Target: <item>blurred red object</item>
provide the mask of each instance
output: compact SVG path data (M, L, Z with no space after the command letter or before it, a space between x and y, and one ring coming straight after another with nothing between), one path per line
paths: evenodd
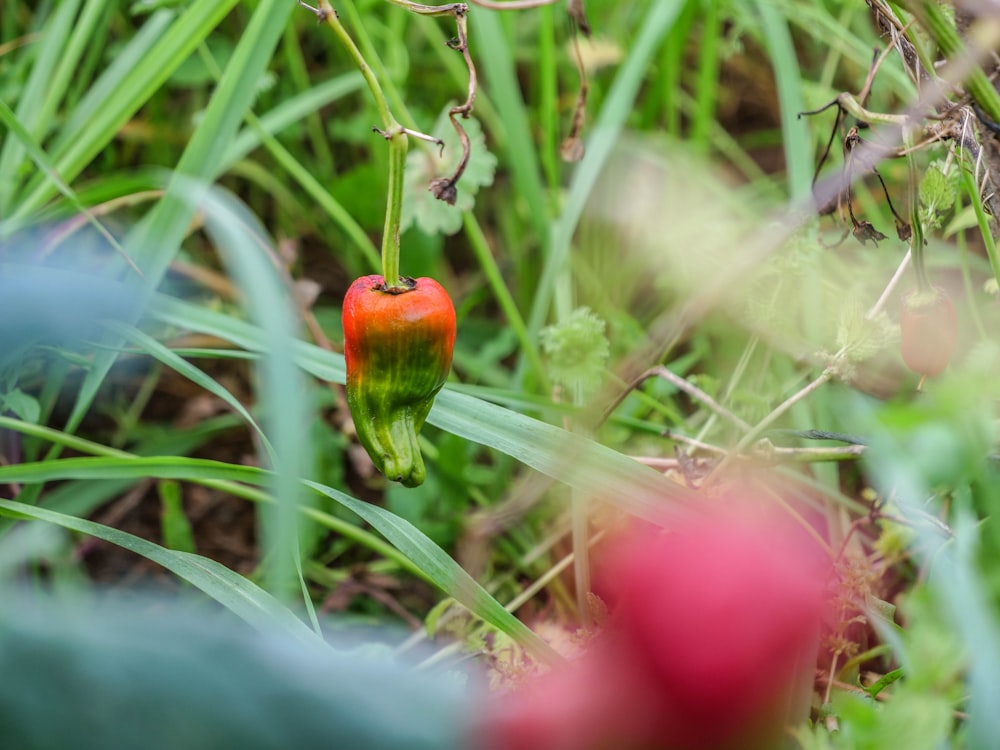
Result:
M640 750L747 750L779 747L786 722L802 720L808 707L821 626L825 612L828 567L817 544L800 528L793 528L786 520L739 511L695 517L667 533L647 528L632 531L619 539L597 564L595 590L612 608L611 620L584 655L506 695L495 697L487 708L476 747L494 750Z

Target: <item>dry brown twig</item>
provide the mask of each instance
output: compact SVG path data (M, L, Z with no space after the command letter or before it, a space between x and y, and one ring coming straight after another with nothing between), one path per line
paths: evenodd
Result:
M574 33L571 39L572 46L580 83L574 107L570 130L560 147L560 155L563 160L569 162L575 162L583 158L585 151L581 134L584 126L589 89L589 83L580 47L579 33L589 38L590 34L590 27L583 12L582 2L570 2L568 11L574 27Z
M467 167L471 153L471 142L465 129L461 124L458 118L467 119L472 112L478 84L476 69L469 51L467 18L469 9L468 3L451 3L439 6L424 5L406 0L386 0L390 3L406 9L416 14L431 17L452 16L456 24L456 37L448 41L449 47L461 53L466 64L468 72L468 83L466 101L449 109L449 118L459 138L462 149L462 154L454 172L450 176L435 178L430 184L429 189L436 198L454 206L457 199L457 184Z

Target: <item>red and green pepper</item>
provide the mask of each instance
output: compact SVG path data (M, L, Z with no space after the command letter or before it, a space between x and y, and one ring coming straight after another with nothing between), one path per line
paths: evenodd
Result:
M342 318L345 338L347 400L359 439L377 468L392 480L411 488L424 482L425 469L417 438L438 392L446 381L450 368L456 332L456 316L452 302L443 287L431 278L402 279L397 287L389 289L382 275L368 275L354 281L345 298Z

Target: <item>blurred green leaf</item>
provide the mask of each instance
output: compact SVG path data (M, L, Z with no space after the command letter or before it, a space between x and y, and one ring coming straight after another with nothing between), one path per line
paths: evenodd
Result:
M36 398L16 388L0 395L0 412L9 411L25 422L38 423L41 412L41 406Z
M0 614L0 721L5 746L12 748L73 748L77 750L123 750L141 747L147 750L285 750L289 748L363 748L367 750L459 750L472 722L472 693L458 675L415 668L385 655L386 648L352 648L349 642L332 647L315 637L298 641L272 622L256 632L185 597L163 598L77 595L59 598L4 589L0 593L5 605Z
M164 543L168 549L184 552L195 553L196 549L192 528L184 510L180 484L172 480L164 480L157 483L161 504L161 530Z
M412 524L383 509L311 480L299 480L302 485L331 498L365 520L416 566L417 571L475 614L520 641L537 656L549 662L557 662L561 659L545 642L511 614L437 545ZM211 560L166 549L129 534L99 524L13 501L0 501L0 513L5 509L16 517L42 520L97 537L134 551L158 563L205 592L253 624L261 624L265 615L272 616L295 634L303 629L312 636L306 626L268 594L237 574ZM204 482L241 481L253 485L268 484L270 473L256 467L240 466L212 460L165 456L155 457L111 457L62 459L0 467L0 482L38 483L64 479L112 479L150 477ZM308 506L302 505L300 510L313 516ZM283 622L292 616L294 623Z
M432 582L479 617L515 638L537 657L548 663L557 663L562 660L548 644L504 608L448 555L422 532L407 521L377 506L365 503L329 487L306 481L306 485L346 506L373 526L400 551L415 562L424 575Z
M202 55L195 53L190 56L174 70L167 82L168 85L183 89L207 85L215 81L215 72L206 62ZM234 45L227 37L220 34L215 33L208 36L204 42L216 64L220 68L224 68L233 54Z
M581 307L573 311L568 317L556 324L543 328L540 334L540 341L547 358L547 365L551 379L574 393L588 394L601 385L610 351L609 343L605 333L606 323L587 307Z

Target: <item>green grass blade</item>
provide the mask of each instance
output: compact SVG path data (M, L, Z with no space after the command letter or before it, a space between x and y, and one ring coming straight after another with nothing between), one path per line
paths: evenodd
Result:
M340 202L336 200L328 188L324 187L311 171L293 156L275 137L252 126L255 122L251 116L251 130L256 131L259 139L278 164L302 189L344 232L352 241L364 257L371 271L379 270L381 266L379 251L365 230Z
M273 264L278 252L269 245L262 227L256 224L253 216L230 195L214 189L201 201L207 229L224 259L227 267L249 304L250 316L263 332L266 356L256 364L258 410L271 443L270 457L273 473L270 487L275 503L263 509L262 531L265 560L270 561L264 572L273 579L272 591L290 579L294 571L293 560L298 559L300 510L303 499L300 477L312 475L314 460L306 427L310 422L313 392L295 361L291 343L298 339L292 294L284 287ZM197 191L195 180L186 190L182 179L177 186L186 194Z
M711 0L707 5L703 18L703 29L699 45L698 60L698 71L695 90L695 106L692 119L690 139L695 147L705 152L709 151L711 127L715 122L716 100L719 88L718 78L721 64L720 55L720 39L723 33L720 4L717 0Z
M4 417L0 423L3 428L13 430L47 441L67 446L88 455L107 456L118 454L125 459L135 455L173 455L186 456L223 431L230 430L239 426L238 418L230 413L204 421L193 429L184 431L166 430L139 443L131 454L126 453L61 432ZM39 500L39 504L51 510L85 518L100 506L125 493L140 480L134 479L69 481L47 491ZM0 523L0 535L6 530Z
M321 642L307 626L272 596L245 578L214 561L195 554L170 550L136 536L101 524L10 500L0 500L0 513L50 523L103 540L134 552L161 565L217 601L256 628L268 632L278 627L300 641L313 644Z
M582 436L470 396L446 388L438 396L427 422L461 437L496 449L547 475L597 499L616 506L629 513L656 523L662 523L667 515L681 510L679 505L694 500L693 493L659 473L609 448Z
M502 140L506 147L506 157L511 169L517 194L522 197L529 212L532 225L543 247L547 239L549 218L546 208L547 204L538 157L534 148L527 145L534 143L527 107L521 95L512 51L509 46L498 13L477 8L469 14L470 36L484 75L484 84L489 90L505 130Z
M180 432L169 430L154 436L138 445L133 453L118 450L40 425L0 416L0 428L11 430L39 439L64 446L88 455L128 459L144 456L171 455L187 455L221 430L231 429L238 424L236 415L227 414L204 421L191 430ZM120 479L94 480L71 480L46 493L41 502L48 509L84 517L101 504L122 493L143 477L127 477ZM402 568L418 576L423 573L412 561L379 537L346 521L312 507L302 506L301 510L304 515L326 528L367 547L377 554L395 562ZM271 498L260 490L228 480L202 479L194 481L223 492L255 502L272 502ZM0 534L6 528L0 522Z
M229 12L238 0L195 0L124 76L115 88L108 91L105 100L91 105L89 118L82 122L75 122L72 131L67 127L57 142L53 155L57 171L66 180L71 182L115 135L128 120L163 84L174 70L186 59ZM39 209L56 194L56 187L49 180L35 180L29 185L28 194L18 206L12 217L16 220ZM234 60L250 33L249 29L234 54ZM269 59L272 48L262 48ZM211 104L205 115L207 120L212 113ZM203 132L206 127L204 121L198 129ZM221 147L212 162L217 163ZM280 35L283 23L274 32ZM212 121L207 128L217 127ZM247 55L245 50L242 58L246 61ZM242 109L237 114L242 117Z
M222 385L203 371L151 337L133 327L112 321L104 324L113 331L145 353L151 356L184 377L221 400L246 421L249 426L256 432L267 452L273 458L274 450L263 430L245 406Z
M363 502L331 488L311 481L305 481L307 486L333 499L353 511L389 540L394 546L415 563L429 580L476 615L517 639L537 656L551 663L562 660L549 645L504 608L445 552L422 532L407 521L377 506Z
M265 70L293 5L276 0L265 0L258 5L194 134L177 166L178 173L211 180L218 175L226 148L233 138L254 97L258 80ZM185 196L178 184L174 184L148 217L129 233L124 244L129 255L137 260L141 258L148 289L155 288L180 245L195 209L191 202L193 196ZM67 423L67 431L73 431L86 413L99 387L115 359L114 353L99 353L81 388L77 401ZM197 8L204 12L204 2L189 7L186 19ZM209 32L200 24L186 33Z
M266 471L257 467L237 465L219 461L178 456L161 456L139 457L130 455L126 457L109 457L105 456L58 459L0 466L0 481L6 482L30 484L73 479L140 479L144 478L202 480L227 480L256 485L266 484L268 480Z
M315 482L303 480L302 485L329 497L350 510L373 526L429 580L483 619L521 641L541 658L551 661L559 658L539 637L508 612L435 543L408 522L387 511ZM269 473L258 468L233 465L211 460L159 456L124 459L100 457L62 459L0 467L0 482L36 483L68 479L133 479L143 477L162 479L205 480L233 480L259 484L268 482ZM191 564L183 556L148 542L138 545L130 544L132 536L101 525L28 505L3 501L0 507L14 513L52 522L108 540L146 556L202 588L209 584L190 570ZM230 571L234 587L244 579ZM209 594L229 606L214 588Z
M105 16L106 6L105 0L88 0L73 24L71 34L59 51L58 63L45 87L45 96L38 117L39 128L32 134L42 141L58 121L57 112L75 75L78 73L81 59L94 36L97 25ZM45 46L51 45L51 40L45 40Z
M363 88L364 80L359 72L351 72L321 83L293 97L287 99L270 111L259 117L260 130L253 127L244 127L229 145L222 160L225 169L261 145L261 132L273 135L293 125L298 124L310 114Z
M68 0L59 5L47 20L40 37L34 46L37 51L37 56L27 80L20 91L16 111L17 118L34 137L40 137L47 124L42 117L47 107L48 89L59 65L59 59L71 30L80 0ZM12 200L19 183L20 168L25 155L25 146L18 138L5 139L0 155L0 217L9 215Z
M133 90L137 84L134 71L156 50L164 51L165 47L157 44L166 34L177 15L173 10L159 10L147 18L137 32L116 54L114 59L102 73L91 83L75 108L70 112L53 145L63 151L74 137L79 137L81 130L89 124L95 122L99 110L125 96L122 92Z
M813 166L810 140L806 124L799 119L798 114L806 109L802 95L802 85L796 53L786 20L770 0L757 0L756 5L762 21L762 29L769 51L779 97L786 170L790 199L797 203L811 198L811 187Z

